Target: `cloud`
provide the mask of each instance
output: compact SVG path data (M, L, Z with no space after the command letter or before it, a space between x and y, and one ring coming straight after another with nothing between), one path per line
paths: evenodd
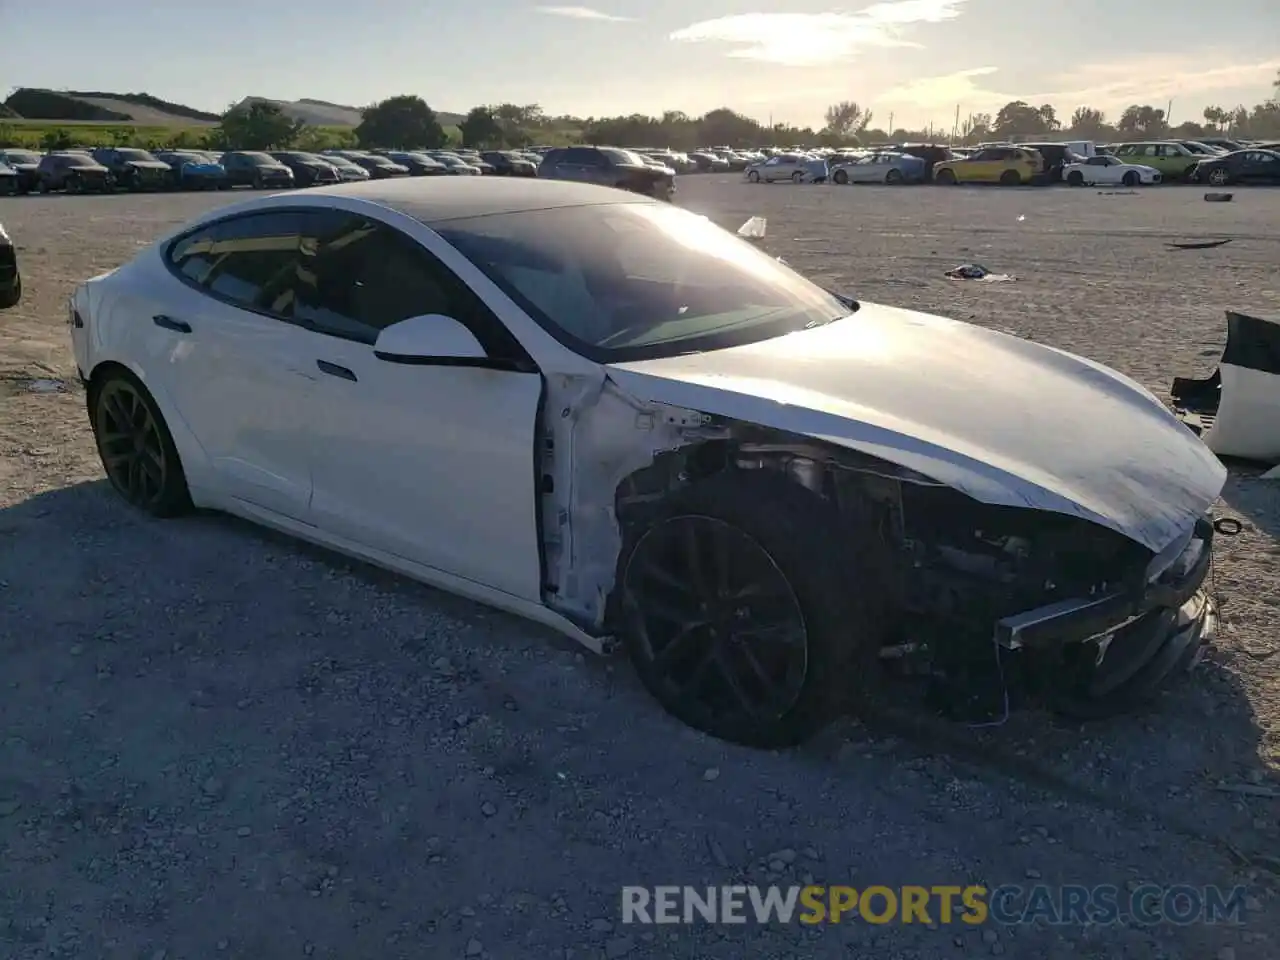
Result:
M791 66L808 66L833 63L849 59L862 49L870 47L917 47L921 45L902 39L901 34L903 27L921 23L937 23L958 18L965 0L899 0L873 4L856 13L751 13L697 22L670 34L669 39L679 42L698 43L712 42L730 45L729 57L757 60Z
M924 108L953 107L957 104L968 110L996 109L1015 99L1037 104L1051 103L1064 112L1084 105L1115 113L1134 103L1163 106L1167 100L1185 97L1201 102L1223 91L1243 91L1255 86L1264 96L1280 67L1280 59L1250 64L1231 63L1232 56L1208 58L1229 65L1188 72L1169 73L1159 66L1185 59L1185 55L1169 54L1114 63L1086 65L1056 77L1051 89L1011 91L993 89L980 79L999 72L995 67L984 66L939 76L922 78L901 84L876 97L876 103L908 104Z
M875 99L880 102L911 105L928 108L960 104L980 106L989 101L998 100L1005 95L982 88L974 79L998 73L996 66L982 66L944 75L913 80L890 89ZM1007 97L1004 102L1017 97Z
M578 6L540 6L535 8L536 12L548 15L581 20L616 22L632 22L635 18L613 15L591 8Z
M1180 96L1209 97L1223 91L1233 91L1256 87L1266 94L1280 67L1280 58L1254 63L1230 63L1231 57L1206 56L1199 59L1229 64L1196 71L1168 71L1166 65L1186 55L1160 55L1122 63L1087 65L1063 75L1058 90L1031 95L1036 101L1118 108L1131 104L1157 104Z

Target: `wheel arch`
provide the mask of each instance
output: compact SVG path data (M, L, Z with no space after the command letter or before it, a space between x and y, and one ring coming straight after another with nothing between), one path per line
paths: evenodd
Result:
M614 512L619 540L616 573L607 593L606 623L616 624L619 611L620 574L637 542L670 500L692 486L709 482L732 482L735 477L747 484L765 478L811 496L829 510L833 524L848 525L851 530L871 525L891 540L901 506L900 485L910 474L895 464L799 435L728 420L719 434L655 454L651 462L624 475L614 489Z
M113 374L125 375L145 390L159 409L172 438L194 499L207 474L208 457L202 445L183 417L169 393L137 364L121 358L104 358L96 361L91 370L86 373L86 408L92 423L94 402L101 385Z

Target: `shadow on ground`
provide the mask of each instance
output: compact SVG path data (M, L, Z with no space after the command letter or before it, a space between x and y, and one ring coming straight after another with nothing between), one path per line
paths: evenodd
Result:
M1243 857L1264 845L1257 798L1217 791L1219 779L1262 785L1248 703L1229 671L1208 667L1144 716L1087 728L1064 727L1034 713L982 732L936 723L839 724L805 750L771 754L734 748L689 731L658 712L621 664L589 660L517 620L217 515L161 523L126 510L101 481L47 493L0 512L0 661L5 665L0 762L0 951L16 957L83 956L373 957L578 955L644 958L845 957L853 950L885 956L990 951L993 941L1022 957L1201 955L1238 941L1238 928L1117 926L1105 929L945 925L643 929L618 926L622 884L825 883L879 884L1024 883L1242 883Z

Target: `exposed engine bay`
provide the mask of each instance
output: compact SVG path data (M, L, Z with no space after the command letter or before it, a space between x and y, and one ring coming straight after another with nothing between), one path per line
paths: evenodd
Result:
M987 505L915 472L839 446L738 421L632 400L606 380L603 385L559 384L546 403L541 469L547 603L598 637L611 633L611 600L619 552L672 492L715 476L769 471L810 492L829 506L832 523L858 532L857 550L874 552L874 582L850 582L849 590L877 590L890 622L878 655L888 675L921 679L935 705L965 719L983 719L1026 700L1064 704L1074 713L1115 712L1127 698L1121 688L1154 659L1173 660L1157 680L1198 658L1213 617L1209 600L1203 610L1183 610L1197 598L1211 558L1213 525L1200 523L1160 556L1122 535L1081 519L1041 510ZM1098 687L1103 663L1120 663L1122 676ZM1178 618L1194 620L1194 637L1177 627ZM1166 649L1171 632L1179 637L1177 658ZM574 463L591 465L591 471L569 469Z

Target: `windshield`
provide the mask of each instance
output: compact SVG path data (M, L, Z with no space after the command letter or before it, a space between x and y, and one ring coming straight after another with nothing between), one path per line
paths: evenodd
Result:
M101 166L94 158L87 154L69 152L57 155L65 158L67 166L73 168L95 168Z
M812 284L785 265L698 215L664 204L624 203L568 207L447 221L434 228L553 335L588 358L603 362L650 358L721 348L767 339L848 316L856 307Z
M647 166L645 160L635 153L627 150L609 148L601 149L601 153L614 163L627 164L637 166Z
M279 162L269 155L265 153L257 152L244 152L240 155L247 158L256 165L267 165L278 166Z
M155 162L155 157L148 152L140 149L124 148L115 151L117 157L125 161L146 162Z
M39 164L42 155L32 151L14 150L0 151L0 156L10 164Z

